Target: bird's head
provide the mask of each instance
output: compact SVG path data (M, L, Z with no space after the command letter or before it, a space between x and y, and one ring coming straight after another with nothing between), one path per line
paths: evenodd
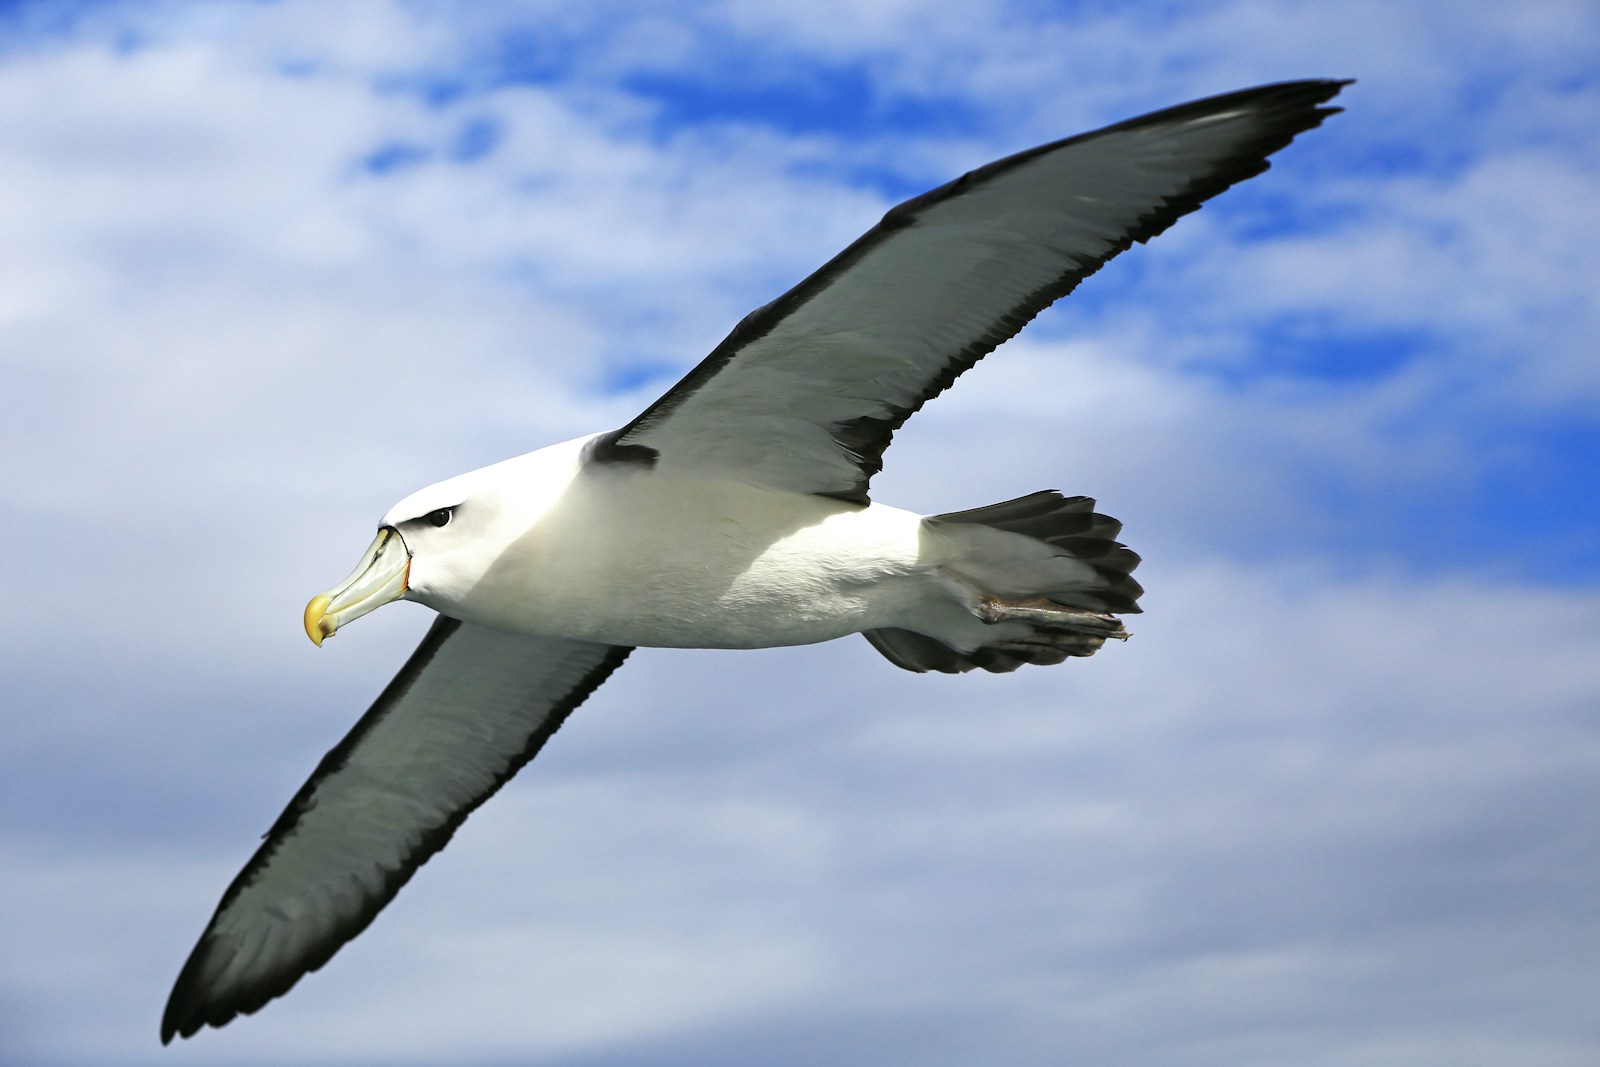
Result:
M304 625L309 638L318 645L344 625L396 599L409 599L458 617L469 614L469 597L497 560L535 525L549 502L551 486L564 486L571 476L572 464L556 452L556 446L436 483L401 500L383 517L376 535L353 572L341 583L311 599L305 610Z

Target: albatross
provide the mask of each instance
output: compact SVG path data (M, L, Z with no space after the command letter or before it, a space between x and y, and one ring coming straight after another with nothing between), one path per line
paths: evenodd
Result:
M528 761L635 647L754 648L809 644L860 632L893 665L916 672L1006 671L1089 656L1126 632L1119 616L1138 612L1137 555L1117 541L1122 526L1087 498L1046 491L971 510L924 516L871 500L867 489L895 430L925 403L1119 252L1153 237L1211 197L1267 168L1269 156L1340 109L1326 105L1347 81L1313 80L1263 86L1181 105L999 159L889 210L877 225L790 291L746 316L699 365L627 425L507 460L421 489L392 507L350 577L309 601L303 625L316 645L382 604L406 598L438 612L423 641L349 734L323 758L229 887L178 977L161 1024L162 1043L258 1010L324 964L363 929L476 809Z

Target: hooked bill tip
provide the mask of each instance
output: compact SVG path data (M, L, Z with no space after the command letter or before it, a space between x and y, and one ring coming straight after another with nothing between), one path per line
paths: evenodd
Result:
M319 594L311 599L306 607L304 615L304 625L306 633L315 646L320 647L324 639L333 632L333 628L326 623L325 612L332 600L327 594Z

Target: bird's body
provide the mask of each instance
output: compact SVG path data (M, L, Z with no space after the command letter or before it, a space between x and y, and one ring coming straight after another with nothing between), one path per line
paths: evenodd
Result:
M410 544L466 531L475 535L462 552L439 551L412 555L409 597L456 619L502 631L632 646L695 648L760 648L814 643L884 627L915 628L964 651L1025 635L1025 625L984 622L971 612L982 594L1004 599L1106 584L1097 571L1030 538L971 523L941 525L917 514L876 502L867 504L713 478L679 477L637 465L589 462L596 436L555 445L431 487L395 506L384 523L397 528L408 517L453 507L449 528L437 534L425 525L403 535Z
M1137 555L1116 541L1122 527L1086 498L1045 491L968 511L922 516L870 500L867 488L894 431L925 402L1115 255L1267 166L1266 157L1336 110L1324 107L1344 83L1309 81L1266 86L1183 105L1003 158L890 210L876 227L786 294L749 315L687 376L624 428L552 446L424 488L393 507L352 575L307 605L305 629L317 644L364 613L404 596L440 613L423 642L353 730L324 758L231 885L179 976L162 1023L163 1042L259 1009L354 938L475 809L516 773L635 646L753 648L820 642L860 632L893 664L912 671L1004 671L1091 655L1109 639L1127 636L1117 616L1138 611Z
M540 450L481 472L509 479L513 495L550 502L535 515L517 519L518 533L502 547L496 540L492 562L482 576L454 570L434 583L413 564L415 599L465 621L521 633L571 637L628 646L750 648L815 643L871 627L895 613L896 589L912 578L917 568L915 515L876 504L867 506L723 480L678 478L630 465L583 464L582 455L589 438ZM472 521L471 509L462 508L451 527ZM418 505L402 502L395 513L415 513Z

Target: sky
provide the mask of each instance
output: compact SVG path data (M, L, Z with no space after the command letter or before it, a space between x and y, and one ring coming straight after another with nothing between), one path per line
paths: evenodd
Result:
M1590 1065L1600 1058L1600 359L1600 9L1591 3L857 1L737 3L22 2L0 4L0 490L7 510L0 805L0 1061L15 1067L170 1064L957 1065L1142 1067ZM391 605L314 650L300 628L304 601L348 572L390 503L439 478L628 420L711 349L742 315L798 282L898 201L1007 153L1194 98L1274 80L1351 77L1340 114L1275 157L1273 168L1110 265L910 421L888 453L875 498L926 512L961 510L1048 487L1097 497L1145 559L1134 638L1089 660L1002 676L919 676L896 670L860 640L756 652L641 651L331 964L259 1013L163 1050L156 1029L167 991L223 889L318 758L351 726L428 626L425 608Z

